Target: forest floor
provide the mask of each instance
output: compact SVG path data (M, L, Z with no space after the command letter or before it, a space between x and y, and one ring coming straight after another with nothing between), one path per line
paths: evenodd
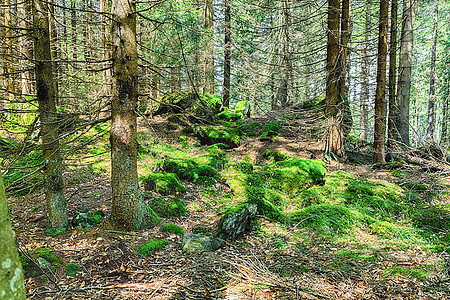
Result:
M13 227L22 253L40 248L49 248L61 258L60 267L51 270L47 269L26 278L26 287L29 299L245 299L448 299L450 294L450 260L448 256L448 244L442 242L449 234L447 227L435 231L437 242L428 237L419 240L413 233L398 231L393 235L380 235L363 226L358 226L342 232L319 231L296 224L287 226L261 217L258 228L235 240L228 241L217 251L198 254L183 254L181 250L182 237L159 232L159 225L150 229L127 233L115 231L108 220L111 210L111 187L109 181L108 156L104 155L96 164L103 164L100 169L71 161L65 175L66 195L70 217L84 209L105 211L106 217L98 226L86 229L69 228L67 232L56 236L47 236L45 232L47 217L44 197L41 190L22 196L12 196L8 198ZM446 196L445 174L428 174L414 170L404 171L400 177L392 175L392 170L372 170L370 151L358 149L348 153L352 163L346 164L331 160L325 164L329 173L340 170L366 180L382 180L400 184L412 179L438 191L424 208L441 207L438 217L443 222L449 222L448 206L449 200ZM171 223L181 226L187 233L200 226L213 232L220 216L217 212L222 204L218 199L231 190L228 181L231 175L224 172L224 179L210 187L196 185L190 182L183 182L187 190L183 197L189 215L164 219L162 223ZM288 137L276 137L268 141L261 141L257 138L246 139L239 147L226 152L230 165L246 159L256 165L261 163L261 155L267 149L279 149L294 157L319 158L319 141L298 133ZM168 132L164 120L154 121L140 120L140 137L147 135L159 141L157 147L186 151L186 144L180 145L177 135ZM138 254L137 250L145 241L162 238L169 240L171 244L154 254L145 257ZM75 276L67 276L63 267L69 263L75 263L82 268ZM147 157L139 160L140 175L149 171ZM204 151L202 147L190 145L190 155ZM393 222L407 222L400 213Z

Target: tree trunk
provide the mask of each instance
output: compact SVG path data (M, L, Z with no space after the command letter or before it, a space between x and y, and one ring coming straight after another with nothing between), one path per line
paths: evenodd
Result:
M41 125L40 135L42 140L44 167L44 187L49 217L49 231L53 233L58 233L65 230L68 225L66 202L63 191L62 166L62 160L60 154L57 114L56 111L56 103L54 85L54 78L52 70L52 61L50 43L49 20L48 16L49 12L48 5L39 0L35 0L33 7L33 16L35 55L36 64L35 69L37 100L38 100Z
M4 60L5 58L4 69L4 74L6 74L6 82L5 86L7 94L7 99L12 100L16 97L15 92L16 94L15 83L13 73L13 68L14 64L13 59L13 42L12 27L14 27L12 20L12 9L10 1L4 1L4 20L5 28L4 37L6 41L6 45L4 45L5 49L5 53Z
M380 13L379 28L378 51L377 76L377 83L375 105L375 117L374 140L374 163L385 163L385 142L386 120L386 115L385 111L386 105L385 93L386 89L386 71L387 61L386 63L387 49L388 23L389 13L389 0L380 0Z
M138 94L138 75L136 29L136 8L134 3L126 0L112 0L112 7L112 60L113 70L112 93L112 119L110 140L111 144L111 155L112 213L111 217L113 225L117 228L123 230L136 230L149 225L147 214L150 210L144 205L141 191L139 187L137 169L137 129L136 110Z
M203 12L204 16L204 28L207 34L206 37L206 46L203 52L203 57L204 67L203 71L204 75L204 83L203 92L205 93L214 94L215 90L214 76L215 72L214 63L214 38L213 18L214 14L213 7L213 0L205 0Z
M389 106L388 129L388 147L390 152L394 151L395 141L399 141L399 135L397 129L395 125L399 116L399 103L397 102L396 91L397 63L397 38L398 30L397 32L398 20L398 0L391 0L391 29L390 33L389 60L389 81L388 85L389 91L389 101L388 99Z
M410 146L409 133L409 116L410 100L411 78L412 65L413 45L413 29L415 14L413 5L414 1L412 0L403 0L403 15L402 17L403 21L402 25L401 42L399 56L399 69L397 93L399 108L399 117L396 121L396 127L400 136L400 142L407 146Z
M49 12L48 18L49 16L50 36L50 42L52 61L52 70L54 78L53 84L54 86L54 94L56 105L60 104L59 103L59 76L57 59L58 57L58 40L56 24L55 17L55 9L53 5L49 5Z
M362 45L362 50L361 57L362 55L361 72L361 87L360 110L360 139L366 142L368 138L369 126L369 98L370 82L369 78L370 68L370 59L368 51L370 40L371 17L372 11L372 0L367 0L366 8L365 25L365 36L364 41Z
M340 72L338 85L340 102L342 103L343 107L343 115L344 137L350 132L352 125L352 117L349 105L348 92L348 71L350 63L349 60L350 55L349 46L351 34L350 23L350 0L342 0L341 35L341 45L339 59L339 70Z
M425 139L426 143L433 143L434 141L435 130L436 122L435 95L435 84L436 72L435 68L436 62L436 53L437 35L438 13L438 1L435 5L434 17L433 36L433 40L431 52L430 82L429 96L428 111L428 115L426 135Z
M223 96L223 107L230 108L230 99L231 77L231 5L230 0L225 0L225 30L224 53L224 73Z
M78 44L77 43L77 18L76 5L76 1L72 0L71 5L71 28L72 48L72 53L73 65L76 69L77 63L78 62L76 62L78 58L77 51Z
M323 139L323 150L327 153L333 153L339 157L345 158L344 145L344 130L342 122L343 116L343 107L342 102L339 96L339 64L338 60L339 52L339 34L340 12L340 0L328 0L328 22L327 45L327 62L326 66L327 74L325 113L327 119L325 125L327 130Z
M107 2L106 0L101 0L100 5L101 11L105 14L102 17L101 34L102 32L102 41L103 59L106 61L105 66L105 70L103 74L104 92L105 95L109 95L111 90L111 76L110 61L109 63L110 57L110 37L107 30L109 23L109 18L105 15L109 12Z
M1 172L0 175L0 239L2 242L2 249L0 252L0 260L2 263L0 269L0 283L1 299L10 299L19 300L26 299L26 292L24 284L24 275L19 257L12 230L10 220L3 182Z
M272 107L272 109L277 109L282 108L288 106L290 102L289 95L289 83L291 71L290 44L289 32L290 22L289 16L290 12L290 4L289 0L281 0L280 6L279 27L280 28L279 41L278 39L280 49L278 65L278 84L275 102L275 107Z

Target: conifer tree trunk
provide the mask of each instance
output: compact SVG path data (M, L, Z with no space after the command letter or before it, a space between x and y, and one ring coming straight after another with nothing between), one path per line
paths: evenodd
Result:
M0 173L0 238L1 242L0 261L0 295L1 299L26 300L26 292L24 284L24 274L22 269L22 265L20 261L11 226L10 219L1 172Z
M436 2L434 13L433 38L431 53L430 81L429 95L428 110L428 117L427 124L426 135L425 139L426 143L432 143L434 140L435 131L436 123L435 95L435 84L436 72L435 68L436 62L436 52L437 36L438 14L438 2Z
M388 26L389 0L380 0L380 11L379 28L378 51L377 76L377 83L375 105L375 117L374 140L374 163L385 163L385 140L386 118L385 108L386 106L385 92L386 88L386 68L387 64L386 60L387 52L387 46Z
M229 108L230 104L230 99L231 77L231 5L230 0L225 0L225 30L224 53L224 73L223 96L223 107Z
M16 91L15 83L13 73L13 64L14 66L13 57L13 40L12 29L13 25L12 20L12 9L10 1L4 1L4 14L3 18L4 18L5 29L4 36L7 45L1 45L6 49L4 55L5 62L4 65L4 74L6 74L6 82L5 86L7 94L7 99L12 100L17 96L15 95Z
M136 110L138 94L138 75L136 29L136 8L134 3L126 0L112 0L112 59L113 69L112 92L112 119L110 140L111 144L111 155L112 213L111 217L113 225L117 228L123 230L136 230L149 225L145 216L149 209L144 205L141 191L139 187L137 169L137 129Z
M326 100L325 106L326 124L326 131L323 140L323 150L327 153L333 153L339 157L345 158L344 145L344 130L342 122L343 120L343 107L342 102L339 96L339 63L338 59L339 53L339 35L340 13L340 0L328 0L328 22L327 45L327 63L326 67L327 73Z
M389 58L389 83L388 81L389 94L388 103L389 107L388 128L388 148L392 153L395 142L399 140L399 135L396 127L395 126L397 121L396 121L399 117L399 105L397 101L396 93L397 63L397 38L398 30L397 32L398 20L398 0L391 0L391 26L390 35Z
M290 9L290 4L289 0L281 0L280 4L280 8L279 25L280 30L279 41L278 39L280 49L278 65L278 84L275 102L275 107L272 107L272 109L277 109L282 108L288 106L290 101L289 96L289 83L291 72L291 65L290 50L289 25L290 21L289 17Z
M66 229L68 225L66 202L63 191L62 166L62 162L60 151L54 83L55 79L53 75L51 50L50 43L49 20L49 9L48 4L38 0L34 0L33 4L33 16L35 55L36 64L35 69L37 100L38 100L41 125L40 135L42 140L44 167L44 187L49 218L49 230L54 233L60 232Z
M214 94L215 90L214 73L214 49L213 18L214 14L213 5L213 0L204 0L203 15L204 13L204 28L207 31L206 44L205 50L203 51L204 77L204 83L203 92L205 93Z
M413 45L413 28L415 16L414 7L413 8L414 0L403 0L403 11L402 20L403 18L399 57L399 69L397 95L398 99L397 101L399 105L399 117L396 121L396 127L400 136L400 142L407 146L410 146L409 131L409 116L410 100L411 78L412 65Z
M369 130L369 97L370 83L369 79L370 67L370 59L368 51L370 40L371 17L372 9L372 0L367 0L366 4L365 27L365 36L364 41L362 45L362 50L361 57L362 55L361 74L361 87L360 110L360 139L367 142Z

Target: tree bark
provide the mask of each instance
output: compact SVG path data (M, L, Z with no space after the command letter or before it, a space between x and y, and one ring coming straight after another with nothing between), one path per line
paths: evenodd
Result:
M385 108L386 104L385 94L386 88L386 72L387 60L386 62L387 50L388 22L389 14L389 0L380 0L380 11L379 28L378 51L377 76L377 83L375 105L375 117L374 140L374 163L385 163L385 140L386 118Z
M394 151L395 141L399 141L399 135L396 126L397 119L399 118L399 104L397 101L396 93L397 61L397 38L398 30L397 32L398 20L398 0L391 0L391 26L390 35L389 58L389 80L388 84L389 92L389 101L388 99L389 106L388 129L388 147L390 152Z
M206 46L203 52L203 57L204 67L203 71L204 75L204 85L203 92L205 93L214 94L215 90L215 83L214 76L215 72L214 63L214 38L213 18L214 14L213 5L213 0L205 0L203 10L204 29L206 30Z
M55 79L52 70L52 61L50 43L49 20L49 5L39 0L34 0L33 11L34 40L35 50L35 58L36 64L35 69L37 100L38 100L41 125L41 129L40 133L42 141L44 165L44 187L49 217L49 231L52 233L58 233L65 230L68 225L66 202L63 191L62 166L62 162L60 150L54 84Z
M399 69L397 95L400 115L396 122L396 127L400 136L400 142L406 146L410 146L409 131L409 116L410 100L411 78L412 65L413 47L413 29L415 14L413 5L414 1L412 0L403 0L403 15L402 17L403 21L402 25L401 42L399 56Z
M429 95L428 110L428 116L426 133L425 142L428 143L433 143L434 139L436 123L435 95L435 84L436 72L435 68L436 62L436 53L437 37L438 15L438 8L439 2L436 2L434 13L433 38L431 53L430 81Z
M278 39L280 49L278 65L278 83L276 96L275 103L275 107L272 107L272 109L277 109L282 108L288 106L291 102L289 98L289 91L290 79L292 71L290 52L290 39L289 35L290 21L290 0L281 0L280 5L279 28L280 28L279 41Z
M126 0L112 0L112 7L112 60L113 70L112 93L112 120L110 142L111 140L111 155L112 213L111 217L113 225L117 228L123 230L137 230L150 224L146 217L149 210L143 202L141 191L139 187L137 169L137 129L136 110L138 94L138 74L136 28L136 8L134 3Z
M344 146L344 130L342 122L343 116L343 107L342 102L339 96L339 64L338 60L339 52L339 35L340 13L340 0L328 0L328 22L327 45L327 62L326 66L327 74L326 99L325 107L326 123L326 132L323 139L323 150L327 153L333 153L339 157L343 158L345 157Z
M230 108L230 99L231 77L231 5L230 0L225 0L225 30L224 53L224 72L223 95L223 107Z
M0 239L2 242L2 249L0 252L0 295L1 299L12 299L16 300L26 299L26 292L24 284L24 275L18 253L11 225L2 177L0 172Z
M360 139L366 142L368 138L369 126L369 97L370 83L369 79L370 67L370 60L368 50L370 39L371 18L372 10L372 0L367 0L366 5L365 28L365 36L364 41L362 45L362 50L361 57L362 55L361 72L361 87L360 110Z

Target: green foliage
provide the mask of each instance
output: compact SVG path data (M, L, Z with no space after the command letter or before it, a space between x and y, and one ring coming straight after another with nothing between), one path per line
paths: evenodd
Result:
M138 253L143 256L147 256L163 249L163 248L171 243L170 241L164 239L162 240L151 240L141 245L138 250Z
M245 174L249 174L253 173L254 169L254 166L250 163L246 162L242 162L237 164L237 169L241 172Z
M77 264L73 263L68 263L65 269L65 272L67 276L75 277L77 272L81 272L82 270Z
M229 122L234 122L242 118L242 115L238 113L235 113L225 108L226 109L215 116L220 120L223 120Z
M175 234L181 236L185 235L184 234L184 229L178 225L172 224L168 223L170 224L165 224L160 226L162 227L159 227L159 231L161 232L165 232Z
M67 230L67 228L61 228L63 229L54 230L49 228L45 230L46 235L49 236L57 236L57 235L65 233Z
M238 125L237 128L241 136L254 137L256 137L258 134L259 131L260 133L263 129L263 127L261 123L257 122L249 122L251 123L246 123Z
M269 122L265 124L264 127L262 134L261 133L260 139L264 140L265 139L270 139L279 135L279 131L281 128L281 123L277 122Z
M321 109L325 104L325 98L323 97L319 97L319 98L308 100L310 101L303 102L302 107L302 109Z
M185 187L181 183L176 174L170 173L155 172L145 176L141 179L141 183L144 187L146 191L155 191L163 195L182 193L186 192Z
M245 117L246 108L247 109L249 109L250 103L250 101L244 100L245 101L240 101L236 103L235 107L234 111L235 109L236 114L238 114L243 117Z
M214 144L207 148L208 154L209 152L208 160L207 164L218 170L219 170L223 169L228 162L228 157L227 159L226 152L222 149L226 148L226 145L220 143L218 144Z
M401 266L395 266L393 267L387 268L384 273L386 277L394 277L400 275L408 277L413 277L419 279L423 281L427 281L429 272L427 269L421 268L409 268Z
M173 197L157 197L150 200L150 208L158 215L165 218L186 216L187 213L184 202L181 199Z

